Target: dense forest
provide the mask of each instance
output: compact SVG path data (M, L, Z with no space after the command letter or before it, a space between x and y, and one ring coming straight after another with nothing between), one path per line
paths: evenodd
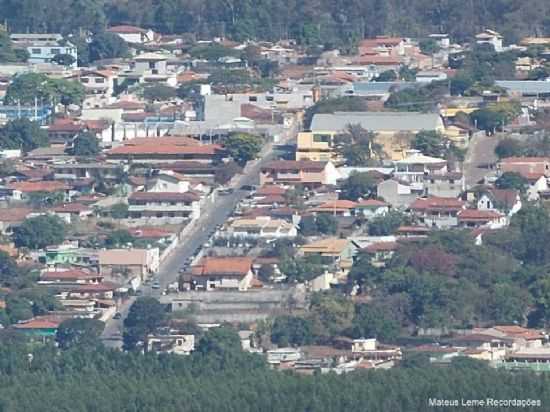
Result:
M314 376L302 376L270 370L260 356L242 352L237 334L228 328L210 330L199 342L197 349L190 357L117 352L105 349L91 342L81 343L63 351L50 345L30 346L12 337L0 337L0 411L20 412L47 411L164 411L321 411L381 411L402 412L434 410L428 404L428 399L433 397L447 399L539 399L543 408L521 408L521 410L547 410L546 405L550 405L550 377L524 373L513 374L496 370L470 359L459 359L446 368L427 367L422 357L412 357L399 368L386 371L355 372L340 376L333 374ZM491 408L491 410L520 410L513 408ZM462 411L472 411L480 409L463 407ZM442 407L438 411L456 410Z
M0 0L0 19L8 24L10 31L50 32L77 33L87 30L97 32L107 25L120 24L130 24L153 28L162 33L191 33L199 37L224 36L238 40L253 39L274 40L292 38L304 44L320 44L340 46L348 45L356 39L381 34L390 34L419 37L434 32L447 32L457 41L467 40L480 30L486 28L494 28L502 32L508 42L517 41L520 36L531 34L549 34L550 27L550 3L545 0L311 0L304 1L294 0L116 0Z

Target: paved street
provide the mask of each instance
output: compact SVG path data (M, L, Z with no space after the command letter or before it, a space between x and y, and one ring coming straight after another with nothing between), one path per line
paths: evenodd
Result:
M466 184L467 188L471 187L478 183L481 179L491 171L490 167L497 159L494 150L499 140L499 136L487 136L483 134L472 138L469 145L468 150L463 167Z
M258 160L249 163L242 174L233 180L231 187L235 189L233 193L225 195L216 194L215 201L206 206L201 212L201 216L194 224L186 239L162 262L160 272L155 276L160 284L160 289L154 289L144 285L141 289L144 296L148 295L158 297L169 284L176 281L178 277L178 271L183 265L186 259L195 255L203 244L207 242L215 231L217 226L223 224L232 213L238 203L250 193L239 189L242 185L257 185L259 181L259 173L262 166L276 157L272 149L272 143L264 147ZM127 314L129 307L133 303L133 299L123 303L118 310L122 315L121 319L108 319L102 338L105 345L111 347L120 347L120 339L119 335L122 328L122 323ZM295 135L297 128L292 128L283 139L284 143Z

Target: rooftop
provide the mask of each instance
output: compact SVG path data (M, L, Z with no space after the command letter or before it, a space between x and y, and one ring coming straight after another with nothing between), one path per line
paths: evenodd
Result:
M349 124L359 124L367 130L375 132L397 132L404 131L437 130L441 125L441 120L439 114L433 113L407 112L336 112L332 114L315 114L312 119L311 128L312 132L323 131L331 131L338 132L346 129Z
M192 274L201 276L218 275L232 275L245 276L251 269L253 261L252 257L203 257L198 264L192 267Z

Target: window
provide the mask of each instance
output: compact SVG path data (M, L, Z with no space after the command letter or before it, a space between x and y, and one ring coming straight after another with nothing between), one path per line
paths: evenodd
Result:
M81 83L86 84L88 84L90 79L88 78L81 78Z
M55 55L60 54L60 49L56 48L54 48L50 50L51 54Z
M95 83L101 84L105 83L105 79L103 78L95 78Z
M272 102L274 100L273 96L266 96L266 101L268 101Z
M41 54L41 49L36 48L32 48L34 49L31 49L31 54L35 55L36 54Z
M249 102L257 102L257 96L249 96Z
M330 135L321 135L315 134L317 135L313 135L313 140L315 143L319 143L323 142L326 143L330 143Z
M449 182L450 184L454 184L455 183L454 179L450 179Z
M156 62L149 62L149 69L154 69L156 68L155 63Z

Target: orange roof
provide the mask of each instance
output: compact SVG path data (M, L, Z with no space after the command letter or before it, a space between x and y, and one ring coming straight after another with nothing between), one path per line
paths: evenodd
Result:
M375 199L365 199L367 200L362 200L357 203L357 207L383 207L388 206L388 203Z
M53 208L52 210L57 213L78 213L86 211L90 211L92 210L88 207L82 204L78 203L71 203L67 204L64 204Z
M286 193L286 189L280 186L274 185L265 185L261 187L255 192L254 196L259 196L278 195L282 195Z
M429 210L433 209L438 210L458 210L462 209L465 204L465 202L459 199L454 198L438 197L429 197L427 198L418 198L410 205L410 209L415 210Z
M0 208L0 222L21 222L33 211L31 208L17 207L11 207L9 208Z
M194 146L170 145L160 145L147 144L143 145L127 145L109 150L107 155L134 155L138 154L165 155L192 154L197 154L214 155L222 150L221 146L214 144L210 145Z
M108 28L107 30L108 32L119 33L127 34L140 33L145 33L148 31L144 29L139 27L128 25L119 25L117 26L113 26Z
M509 157L501 160L500 163L537 163L550 162L550 158L546 157Z
M38 318L34 318L24 322L20 323L14 325L14 328L19 329L56 329L62 321L56 321Z
M347 210L355 208L357 205L357 203L349 200L334 200L336 201L327 202L315 208L317 210L322 210L341 209L345 209Z
M478 220L485 221L498 219L504 217L501 213L491 210L464 209L458 213L458 220Z
M132 193L128 199L131 205L134 202L167 202L192 202L200 200L200 196L194 192L189 191L184 193L176 192L136 192Z
M67 190L70 188L62 182L54 181L40 181L38 182L19 182L13 183L7 186L11 189L17 190L21 192L54 192L58 191Z
M129 230L132 236L140 238L161 238L169 236L173 234L173 232L162 228L154 227L136 227L138 228L133 228Z
M367 55L362 55L364 56L360 56L352 61L356 64L371 65L400 65L400 60L392 56Z
M63 271L48 271L44 272L40 275L41 280L71 280L90 279L94 278L101 277L100 275L96 274L89 273L85 271L78 269L71 269Z
M126 146L153 145L165 145L188 146L199 146L200 142L197 140L188 136L178 136L174 135L172 136L167 136L152 138L136 138L128 141L123 144Z
M192 274L201 276L218 275L232 275L245 276L250 270L252 266L253 260L251 257L204 257L197 265L192 267Z
M529 340L540 339L544 337L539 331L530 329L515 325L504 325L500 326L496 326L493 328L509 336L514 337L520 337Z
M364 250L371 253L381 252L388 251L395 251L398 247L398 246L397 242L376 242L367 246Z

